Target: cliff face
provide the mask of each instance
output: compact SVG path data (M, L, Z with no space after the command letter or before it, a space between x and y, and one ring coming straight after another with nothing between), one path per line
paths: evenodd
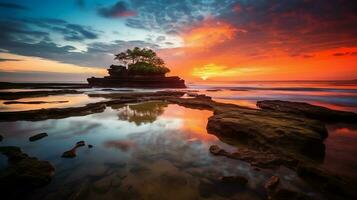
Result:
M153 75L151 74L144 75L140 75L130 74L126 67L122 66L112 65L108 70L109 76L102 78L98 78L92 77L87 79L88 83L92 86L103 87L126 87L149 88L186 88L185 81L177 76L166 77L165 74L157 74Z

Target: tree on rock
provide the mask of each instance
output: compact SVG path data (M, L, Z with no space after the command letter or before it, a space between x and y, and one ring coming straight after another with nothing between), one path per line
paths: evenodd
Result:
M136 47L133 49L128 49L124 52L119 52L121 53L116 54L114 59L119 61L124 64L128 66L128 70L130 74L139 75L163 75L171 71L165 66L164 60L157 56L157 54L153 50L146 48L142 48Z

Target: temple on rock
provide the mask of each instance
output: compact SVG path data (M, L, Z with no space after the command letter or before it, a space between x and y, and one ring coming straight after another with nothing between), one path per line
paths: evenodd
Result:
M160 74L140 74L130 73L126 66L118 65L111 65L108 70L109 76L105 76L104 78L100 78L92 77L87 79L88 83L92 86L103 87L125 87L146 88L186 88L185 81L178 76L174 76L166 77L164 73Z
M168 77L164 75L171 71L165 66L164 61L151 49L136 47L132 49L127 49L126 51L116 54L114 59L122 63L122 65L111 65L108 70L109 76L105 76L104 78L98 78L92 77L87 79L88 83L92 86L105 87L124 87L147 88L186 88L185 81L177 76L172 76Z

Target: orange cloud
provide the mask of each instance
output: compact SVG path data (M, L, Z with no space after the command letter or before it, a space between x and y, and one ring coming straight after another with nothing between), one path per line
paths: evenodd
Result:
M224 42L229 40L233 38L237 32L245 32L245 30L238 29L234 27L227 23L222 22L213 20L207 20L203 22L203 23L196 27L188 31L181 35L182 39L183 37L185 47L202 48L200 47L208 48L213 46Z

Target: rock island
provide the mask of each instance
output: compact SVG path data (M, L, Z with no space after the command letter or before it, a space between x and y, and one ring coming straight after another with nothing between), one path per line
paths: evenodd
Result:
M101 87L126 87L149 88L186 88L185 81L177 76L173 76L167 77L166 74L171 71L165 66L164 61L160 58L157 55L153 50L144 48L143 49L136 47L133 49L128 49L127 51L116 54L114 59L119 61L122 65L111 65L108 70L109 76L105 76L104 78L100 78L92 77L87 79L88 83L92 86Z

